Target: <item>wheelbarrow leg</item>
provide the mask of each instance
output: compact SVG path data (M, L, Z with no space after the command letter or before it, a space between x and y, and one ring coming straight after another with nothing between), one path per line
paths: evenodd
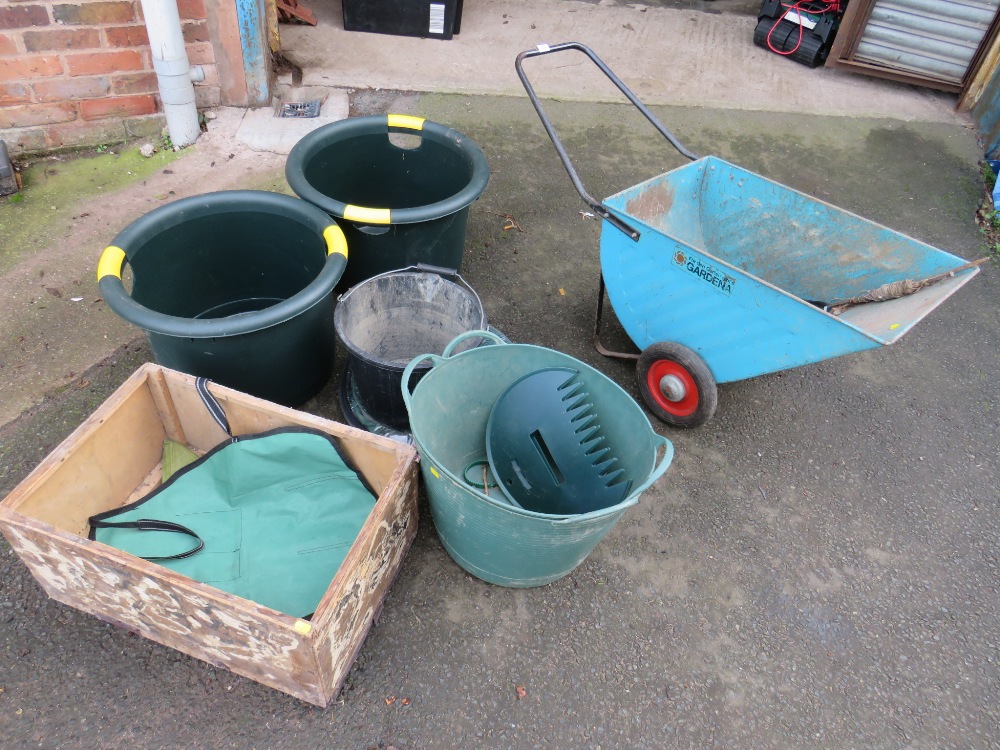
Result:
M634 361L639 359L640 355L636 353L629 353L617 352L607 349L603 344L601 340L600 335L606 288L602 272L599 277L599 290L595 320L594 339L594 344L597 351L601 354L608 357L625 360L630 360Z

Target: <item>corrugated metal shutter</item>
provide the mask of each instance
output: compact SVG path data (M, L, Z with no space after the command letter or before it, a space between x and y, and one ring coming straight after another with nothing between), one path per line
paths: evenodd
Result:
M1000 5L1000 0L877 0L853 56L854 60L910 73L930 79L960 85Z

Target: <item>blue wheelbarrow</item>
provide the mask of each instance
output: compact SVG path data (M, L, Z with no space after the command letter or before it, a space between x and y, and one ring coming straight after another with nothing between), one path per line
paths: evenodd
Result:
M712 156L699 158L685 148L587 46L567 42L520 53L515 68L579 195L602 220L599 287L594 342L604 356L636 360L640 391L647 406L661 420L676 427L696 427L710 420L717 405L717 384L745 379L893 343L976 274L980 261L971 263ZM587 193L523 69L524 59L572 49L585 53L689 163L598 202ZM622 326L641 353L611 352L600 340L605 291Z

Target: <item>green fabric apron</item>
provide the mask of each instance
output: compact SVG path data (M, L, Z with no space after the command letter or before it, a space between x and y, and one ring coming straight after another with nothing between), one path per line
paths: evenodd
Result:
M186 576L298 618L312 615L376 502L375 494L341 454L332 436L304 428L283 428L259 434L235 437L175 473L165 484L133 504L91 517L90 538L160 564ZM214 401L213 416L229 431L222 408ZM208 383L198 383L205 399Z

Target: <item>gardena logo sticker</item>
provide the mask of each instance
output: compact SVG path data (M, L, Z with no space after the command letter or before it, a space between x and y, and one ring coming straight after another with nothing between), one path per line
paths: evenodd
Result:
M709 264L688 256L682 250L677 250L673 257L674 263L717 289L728 296L731 292L736 279L724 273L719 269Z

